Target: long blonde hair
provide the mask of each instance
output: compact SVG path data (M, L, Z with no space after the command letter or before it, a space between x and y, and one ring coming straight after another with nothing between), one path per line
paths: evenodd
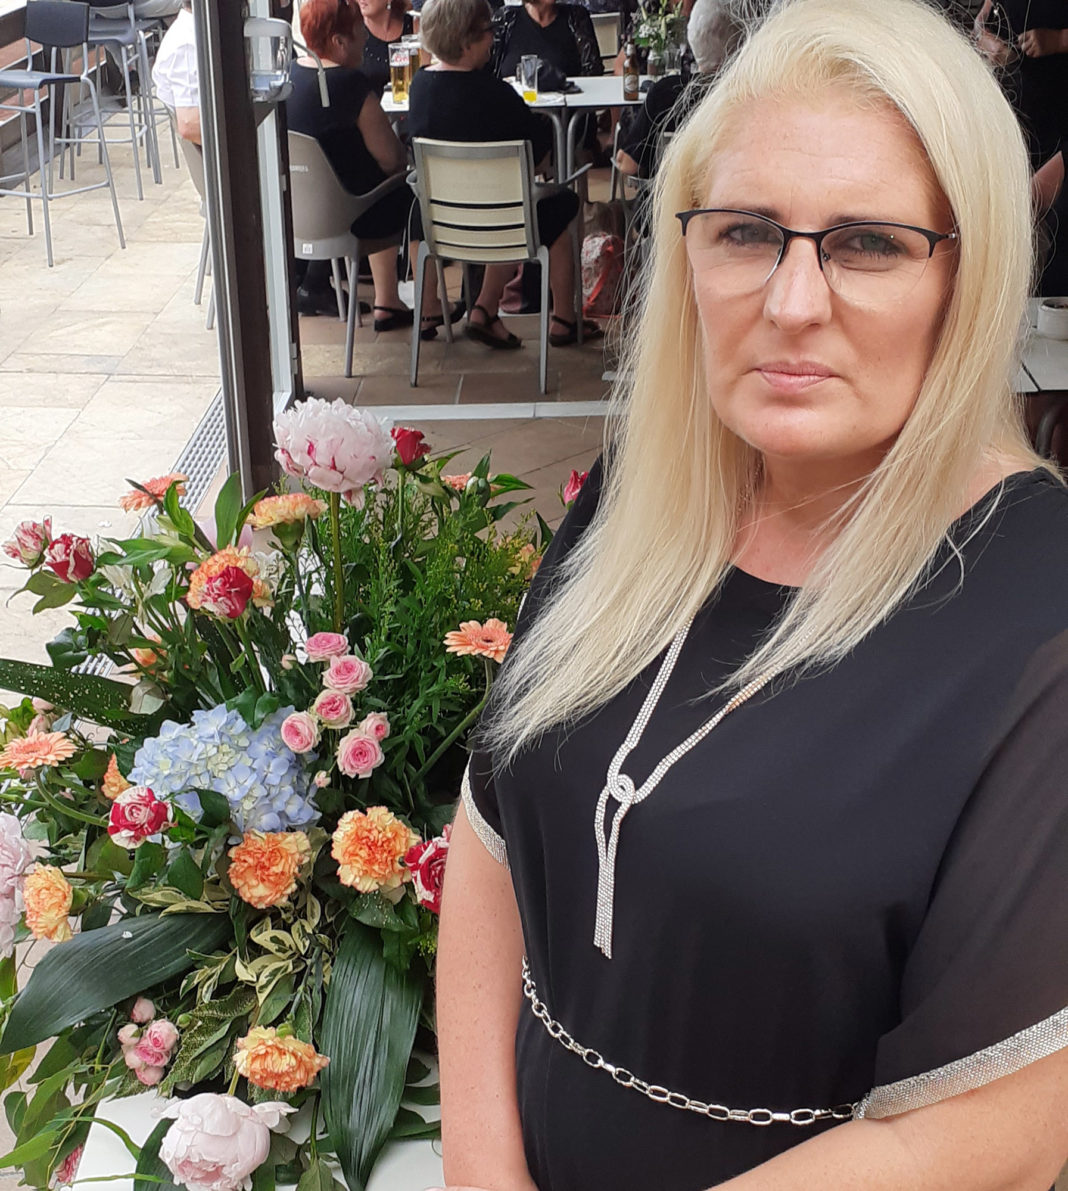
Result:
M1043 465L1027 444L1012 387L1032 266L1028 163L1017 121L978 52L940 16L918 0L785 0L752 35L667 150L655 192L652 263L645 277L636 326L627 340L609 426L611 463L594 521L560 567L551 595L503 668L482 739L502 765L553 725L566 725L608 701L652 661L716 588L728 571L740 524L760 477L760 455L718 421L704 383L703 342L676 212L702 205L710 169L728 124L743 125L745 106L762 97L824 95L830 86L858 102L892 104L916 131L959 232L955 278L933 356L915 405L897 440L836 521L835 536L772 633L726 684L739 686L760 673L799 673L839 661L896 608L921 579L968 500L969 486L984 460L996 454Z

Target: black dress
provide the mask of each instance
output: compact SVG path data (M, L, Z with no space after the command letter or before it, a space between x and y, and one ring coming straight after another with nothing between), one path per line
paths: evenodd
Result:
M467 814L487 849L510 865L536 994L574 1039L653 1086L732 1109L787 1111L858 1104L858 1115L889 1116L975 1088L1068 1044L1068 492L1044 471L1009 478L951 528L952 540L921 589L843 662L815 677L765 690L733 712L628 813L621 831L615 882L613 958L593 947L597 874L594 814L610 760L634 721L661 659L570 733L553 732L504 772L476 751L463 789ZM708 1118L625 1088L553 1039L524 999L517 1035L518 1097L528 1163L540 1191L699 1191L750 1169L835 1123L756 1125ZM734 569L697 617L655 714L624 769L637 783L724 702L699 698L747 654L780 615L792 592ZM517 640L538 610L560 559L590 521L599 495L599 465L551 546L517 626Z
M363 57L359 70L367 79L377 97L381 98L385 88L390 82L389 47L390 43L373 35L368 29L363 53ZM395 40L412 34L414 29L412 12L405 11L402 18L402 31Z

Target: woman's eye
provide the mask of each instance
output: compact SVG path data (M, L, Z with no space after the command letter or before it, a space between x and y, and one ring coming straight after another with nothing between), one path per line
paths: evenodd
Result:
M733 245L743 246L754 245L766 245L777 239L777 231L768 225L757 222L738 222L723 229L720 235L721 240Z

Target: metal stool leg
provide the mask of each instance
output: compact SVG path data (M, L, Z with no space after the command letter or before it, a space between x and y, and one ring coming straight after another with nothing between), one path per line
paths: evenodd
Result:
M203 236L194 293L194 304L200 306L202 299L203 288L207 270L209 247L209 235L206 221Z
M141 172L139 137L135 112L135 107L131 83L129 60L124 48L120 48L120 56L122 64L125 96L126 100L137 195L140 202L144 197Z
M146 37L143 31L137 33L137 47L140 82L139 89L143 118L146 134L146 151L156 184L162 184L162 175L158 134L155 119L154 101L151 90L151 76ZM177 167L177 150L175 146L176 162Z
M49 177L43 162L41 162L39 171L42 203L42 216L45 235L47 264L51 268L54 264L51 234L49 206ZM39 152L43 152L43 148L45 144L40 99L40 92L36 91L34 97L34 109Z
M339 262L337 259L332 259L331 264L339 320L345 321L347 317L342 280ZM353 289L350 289L350 300L353 295Z
M114 216L119 243L121 248L125 249L126 243L121 223L121 219L115 186L108 154L101 110L95 86L91 80L86 78L92 102L95 117L107 182L111 195Z
M28 139L26 131L26 121L28 112L22 111L19 115L23 167L25 172L24 181L28 234L33 235L32 204L33 200L30 180Z
M540 331L539 386L540 394L545 395L547 391L547 373L548 335L550 312L549 267L549 251L542 244L538 249L537 257L541 265L541 298Z
M357 284L357 258L350 258L347 263L349 290L348 311L346 333L345 370L344 374L346 378L350 378L352 374L354 347L354 333L359 310L359 301L356 294Z
M429 252L427 241L420 242L414 273L414 305L411 343L410 386L417 387L417 382L420 348L420 331L423 305L422 298L427 259ZM448 318L445 325L448 326Z

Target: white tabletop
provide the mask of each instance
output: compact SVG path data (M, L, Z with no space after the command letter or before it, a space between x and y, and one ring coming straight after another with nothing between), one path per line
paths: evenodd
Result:
M566 93L558 92L541 92L536 100L527 104L532 108L545 110L604 108L644 103L645 93L639 93L638 100L624 100L621 76L571 77L568 81L578 87L578 91ZM381 102L383 110L388 114L402 114L408 111L408 100L401 103L394 102L391 90L387 88L383 94Z

